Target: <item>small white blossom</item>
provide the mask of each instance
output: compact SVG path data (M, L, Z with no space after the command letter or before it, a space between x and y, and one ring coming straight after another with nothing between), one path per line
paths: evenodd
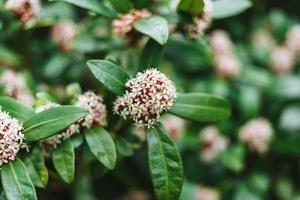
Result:
M39 12L41 8L40 1L38 0L8 0L5 5L7 9L11 11L15 14L20 17L20 20L24 23L28 21L32 18L38 15Z
M22 127L16 119L11 117L10 116L9 114L0 110L0 166L5 163L7 163L10 161L14 160L23 143L24 136L22 133Z
M101 126L105 126L107 122L106 121L106 107L103 103L103 101L102 97L97 95L93 92L89 91L80 96L79 97L76 103L77 106L88 109L90 113L82 119L81 124L82 127L89 128L93 125Z
M199 186L196 190L195 200L219 200L220 198L220 193L216 190L215 189L204 186Z
M52 29L52 37L53 39L59 46L63 51L70 51L72 48L72 42L75 37L78 33L78 30L74 24L70 22L66 21L64 21L57 23Z
M295 63L295 54L289 48L282 46L284 47L279 47L275 49L272 53L271 58L271 67L273 71L277 74L282 75L289 73L293 68Z
M129 36L133 30L133 23L143 18L150 16L150 12L148 10L144 9L142 10L133 10L126 14L120 16L119 19L114 20L112 26L113 24L113 34L119 37L124 38Z
M290 29L288 33L286 45L288 46L288 48L296 54L300 53L300 25L296 25L294 26Z
M173 115L166 115L168 116L163 116L161 122L164 127L166 130L175 141L179 140L182 137L184 129L185 121L183 119Z
M210 27L211 23L211 18L213 7L212 0L204 0L204 4L203 13L200 15L194 16L193 18L194 24L188 26L188 36L193 39L196 39L200 37L204 34L204 31L208 29Z
M217 128L213 126L210 126L205 128L201 131L200 138L202 142L202 147L201 156L202 160L206 162L210 162L217 158L221 152L222 152L227 148L228 144L228 140L226 137L222 136L218 129Z
M239 136L240 140L246 143L252 150L257 151L257 152L262 154L267 152L268 150L269 143L271 139L273 132L272 126L268 120L263 118L259 118L248 121L239 131Z
M221 77L227 78L231 78L239 74L240 70L240 62L237 57L234 51L232 42L231 41L227 33L223 31L217 30L212 33L211 36L210 44L213 51L214 57L214 66L216 74Z
M114 105L114 112L120 115L125 119L130 118L136 125L141 126L151 127L159 120L161 113L167 110L172 107L173 103L176 98L176 89L174 85L166 76L155 69L150 69L142 73L138 73L136 77L130 80L126 84L127 89L125 94L117 99Z
M23 77L19 74L11 70L5 70L0 76L0 84L3 84L5 88L5 94L8 96L15 98L20 101L21 101L26 104L31 106L34 102L34 98L32 94L26 85L26 82Z

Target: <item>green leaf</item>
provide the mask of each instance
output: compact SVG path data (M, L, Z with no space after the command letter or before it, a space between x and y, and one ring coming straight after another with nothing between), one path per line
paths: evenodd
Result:
M54 149L52 157L53 163L56 170L60 176L65 182L70 183L71 183L74 178L75 166L75 157L74 148L72 143L70 140L66 140L63 144L59 145L56 149Z
M126 156L131 156L133 153L133 151L130 143L124 138L120 136L117 136L116 139L116 148L121 155Z
M145 46L142 53L140 60L140 66L139 71L143 71L150 68L157 68L163 56L164 50L164 46L161 45L154 41L155 40L150 39Z
M16 158L16 160L3 165L2 168L1 173L1 177L2 185L5 195L8 200L37 200L36 192L34 187L32 183L26 168L23 162L18 158Z
M279 122L279 126L282 131L291 133L295 133L295 134L300 132L300 105L298 104L294 104L284 108L284 109L280 117Z
M0 107L2 107L2 111L3 110L7 112L13 117L17 119L21 122L25 121L26 119L34 114L34 110L24 105L20 102L12 98L8 97L0 97Z
M189 13L193 15L199 15L203 13L204 3L204 1L202 0L181 0L179 4L178 3L177 11Z
M45 162L42 150L39 148L34 148L31 153L28 157L24 162L26 166L30 177L34 185L38 187L45 188L48 182L48 172Z
M149 17L139 20L133 24L134 29L141 33L146 35L148 36L157 42L162 45L167 43L167 42L169 35L168 25L167 21L163 18L158 16L152 16L154 17Z
M36 114L24 121L23 125L24 129L23 133L24 133L27 142L31 142L40 140L51 136L63 130L81 118L90 113L86 110L75 106L60 106L58 107L52 108Z
M114 7L117 11L124 13L128 13L132 7L131 2L128 0L109 0L109 1Z
M153 184L156 195L158 200L171 200L178 199L181 192L182 187L183 183L183 170L181 158L179 153L175 144L172 140L169 135L160 124L155 127L147 130L148 152L149 165Z
M229 102L225 99L221 97L213 95L199 93L195 93L181 94L179 93L177 98L175 102L169 112L180 117L200 122L214 122L224 120L230 116L230 107Z
M252 6L252 5L251 1L247 0L220 0L216 1L213 1L213 13L212 18L217 19L219 19L233 16L239 14Z
M107 17L115 17L116 15L115 11L114 11L110 8L106 6L102 3L96 0L50 0L53 1L61 1L76 5L77 6L82 8L87 9L98 14L100 14Z
M110 169L114 169L116 162L116 148L113 140L108 132L102 128L98 128L87 129L85 132L85 138L90 150L97 159L106 167Z
M86 63L96 78L98 80L103 84L112 92L119 95L123 95L125 92L125 85L127 81L130 77L129 76L125 71L125 70L111 62L103 60L90 60Z
M259 115L260 111L261 101L261 97L260 93L255 87L247 86L242 86L240 90L240 93L238 97L239 105L241 113L244 118L244 119L248 119L253 118Z
M58 55L54 55L45 65L43 71L44 76L49 79L53 80L57 80L58 77L62 75L65 70L71 65L72 61L72 57L67 54L56 54Z

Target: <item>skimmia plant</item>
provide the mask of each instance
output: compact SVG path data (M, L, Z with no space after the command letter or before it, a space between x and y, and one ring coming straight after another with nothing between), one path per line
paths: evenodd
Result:
M6 67L23 64L24 69L17 72L11 69L0 70L0 157L1 177L3 196L9 200L34 200L38 198L34 187L47 188L49 178L60 179L69 184L90 170L94 160L98 160L99 176L110 170L115 170L124 157L132 156L137 147L132 145L118 133L136 129L146 134L148 166L156 200L175 200L180 198L185 177L181 155L175 140L179 138L184 123L191 122L202 124L221 122L229 118L231 110L229 101L221 95L195 92L184 92L161 65L171 35L181 35L191 41L205 39L205 33L210 27L214 19L220 19L238 14L250 7L252 3L247 0L184 0L176 1L124 0L55 0L51 1L27 0L0 0L0 11L5 12L5 18L15 18L19 20L12 32L19 28L20 32L17 37L25 37L20 51L29 53L30 45L26 40L30 35L30 31L51 26L50 33L52 39L48 49L44 52L34 49L39 56L29 60L18 58L12 59L12 52L0 51L0 64ZM221 31L217 31L212 34L212 46L216 74L225 79L235 79L239 74L241 65L234 52L234 48L227 34ZM262 118L250 122L240 129L240 139L252 149L260 153L266 153L272 134L272 128L268 121ZM210 126L203 130L203 142L205 146L202 157L209 162L217 157L225 150L229 143L214 126ZM126 48L131 49L141 48L141 52L137 53L138 66L123 66L123 62L117 59L118 55L127 53ZM53 46L61 51L45 64L44 71L34 67L35 61L51 53ZM75 24L69 17L69 5L75 6L79 14L85 16L89 19L82 24ZM55 84L59 77L64 75L65 65L74 65L73 73L66 75L66 85ZM90 29L90 23L98 20L109 26L109 30ZM218 193L202 185L198 192L218 197ZM102 47L97 41L102 33L111 36ZM32 72L34 79L41 81L37 88L33 87L27 71ZM96 89L80 83L84 80L89 84L98 81L95 85L97 89L101 88L101 96ZM58 13L53 5L67 6L63 13ZM68 78L74 81L74 77L78 77L78 83L69 84ZM0 22L0 31L10 25ZM187 51L176 59L185 60ZM90 32L95 33L95 37L84 37ZM80 76L86 75L86 68L89 74L81 80ZM93 55L95 49L102 53ZM252 129L264 129L259 132ZM111 54L103 54L108 50Z

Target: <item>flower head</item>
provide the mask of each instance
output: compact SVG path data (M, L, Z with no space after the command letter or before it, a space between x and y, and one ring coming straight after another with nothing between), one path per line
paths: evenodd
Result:
M23 143L24 136L22 133L22 127L16 119L11 117L10 116L9 114L0 110L0 167L3 163L7 163L10 161L14 160Z
M295 63L295 56L294 52L290 49L286 47L278 47L272 52L271 59L271 67L274 72L281 75L289 73L293 68Z
M11 70L6 70L1 74L0 79L0 84L3 84L5 87L5 93L6 95L17 99L31 106L34 102L34 99L31 93L27 87L26 88L26 83L23 77L19 74Z
M12 11L15 14L20 17L20 20L24 23L28 21L32 18L36 16L39 12L41 8L41 6L39 0L8 0L5 5L7 9Z
M54 41L58 44L63 51L68 51L72 49L72 42L74 38L78 33L78 31L74 24L70 22L66 21L64 21L57 23L52 29L52 37Z
M166 115L168 116L164 116L161 121L162 124L166 130L175 141L179 140L182 137L184 128L185 122L184 120L176 116L172 115Z
M119 37L124 38L129 36L133 30L133 23L143 18L150 16L150 12L148 10L144 9L142 10L133 10L126 14L120 16L119 19L114 20L112 26L113 24L113 34Z
M295 25L295 27L294 25L288 33L287 40L286 44L294 53L298 54L300 51L300 25Z
M220 195L218 191L212 188L211 188L204 186L199 186L196 191L196 198L194 199L199 200L218 200L220 199Z
M211 18L213 6L211 0L204 0L204 7L202 15L198 15L193 17L194 24L188 26L188 36L193 39L196 39L200 37L204 34L204 31L208 29L210 27L211 23Z
M248 122L241 128L239 132L239 136L240 140L246 143L253 150L258 152L259 153L263 153L267 152L269 144L270 141L273 133L273 130L270 123L267 119L261 118L257 118L259 119L253 119Z
M145 126L150 127L156 123L159 120L161 113L171 108L176 97L176 89L173 83L162 73L155 69L149 69L142 73L138 73L136 77L130 80L126 84L127 89L125 94L117 99L114 105L114 112L120 115L125 119L129 118L135 122L139 126Z
M79 97L76 103L77 106L88 109L90 113L85 117L84 117L80 123L82 127L89 128L93 125L101 126L105 126L107 122L106 121L106 107L103 103L103 101L102 97L97 95L93 92L89 91L80 96Z
M201 157L203 161L208 162L212 161L218 157L220 153L226 149L228 145L228 139L221 135L221 134L217 128L213 126L210 126L205 128L201 131L200 138L202 142L202 146Z

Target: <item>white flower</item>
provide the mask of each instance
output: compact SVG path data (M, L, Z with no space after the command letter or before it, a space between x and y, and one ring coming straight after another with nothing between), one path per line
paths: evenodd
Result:
M202 160L206 162L210 162L217 158L221 152L222 152L227 148L228 144L228 139L220 134L219 130L215 127L214 126L210 126L205 128L201 131L200 138L202 142L202 147L201 156Z
M218 30L212 33L211 36L210 44L213 51L214 57L214 66L216 74L221 77L227 78L231 78L239 74L240 70L240 63L234 51L232 42L226 32Z
M68 51L72 49L72 42L74 38L78 33L78 30L74 24L70 22L66 21L64 21L57 23L52 29L52 37L54 41L58 44L63 51Z
M5 87L5 94L8 96L15 98L20 101L21 101L26 104L31 106L34 102L34 98L32 94L28 88L26 87L26 83L23 77L19 74L11 70L6 70L1 74L0 79L0 84L3 84Z
M172 115L166 115L168 116L163 116L161 122L164 127L166 130L175 141L179 140L182 137L184 128L185 122L184 120L176 116Z
M7 163L10 161L14 160L23 143L24 136L22 133L22 127L16 119L11 117L10 116L9 114L0 110L0 166L5 163Z
M287 42L286 43L288 47L289 48L296 54L298 54L300 51L300 25L296 25L294 26L289 30L287 38Z
M129 36L133 29L133 23L143 18L150 16L150 12L148 10L144 9L142 10L133 10L126 14L120 16L119 19L114 20L112 26L113 24L113 31L114 35L115 35L122 38L127 37Z
M24 23L28 21L32 18L38 15L39 12L41 8L40 1L38 0L8 0L5 5L7 9L12 11L14 13L20 17L20 20Z
M106 121L106 107L103 103L103 101L102 97L97 95L93 92L89 91L80 96L79 97L76 103L77 106L88 109L90 113L85 117L83 118L80 125L86 128L90 128L93 125L101 126L105 126L107 122Z
M239 136L240 140L246 143L252 150L257 151L257 152L262 154L267 152L268 148L273 132L272 126L268 120L263 118L256 118L258 119L253 119L248 122L242 127L241 128L239 132Z
M200 37L204 34L204 31L208 29L210 27L211 23L211 18L213 7L212 1L210 0L204 0L204 7L203 14L199 16L194 16L193 18L194 24L188 26L188 36L191 38L196 39Z
M215 189L204 186L198 186L198 188L196 190L195 200L219 200L220 198L220 193L216 190Z
M293 51L288 48L283 46L284 47L278 47L272 52L271 59L271 67L274 72L281 75L289 73L293 68L295 63L295 55Z
M126 84L126 92L124 96L120 97L115 101L114 108L114 112L120 115L125 119L129 118L130 119L135 122L136 125L141 126L151 127L159 120L161 113L167 110L172 107L173 103L176 98L176 89L174 85L166 76L155 69L149 69L142 73L138 73L136 77L130 80Z

